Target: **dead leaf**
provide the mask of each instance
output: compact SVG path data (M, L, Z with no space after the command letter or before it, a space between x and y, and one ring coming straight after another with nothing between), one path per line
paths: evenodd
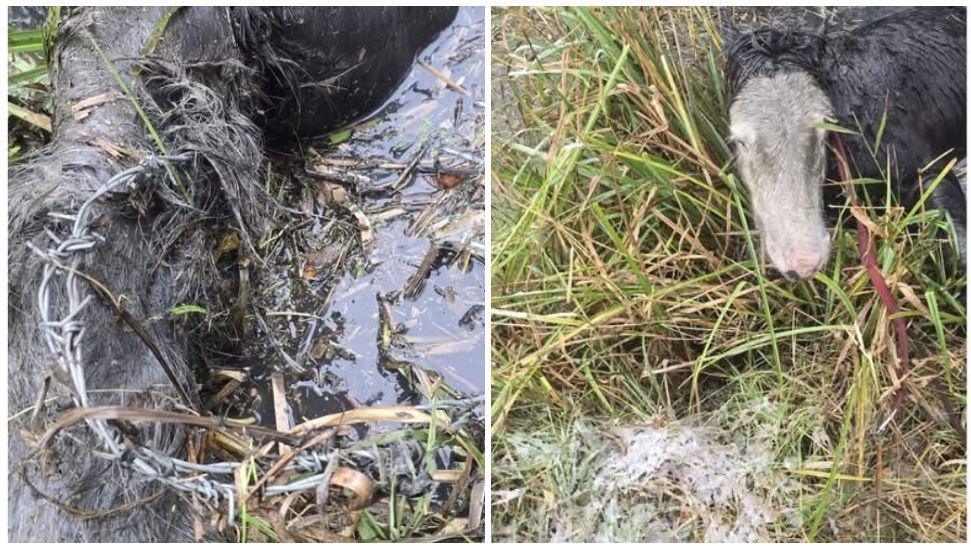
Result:
M101 149L113 157L118 159L125 157L132 158L136 158L140 155L137 151L109 141L101 137L97 137L89 142L90 145Z
M432 422L431 417L425 412L406 406L389 406L385 407L365 407L320 417L298 424L291 429L291 434L298 435L323 427L345 424L345 425L378 421L382 421L417 424L427 424ZM438 422L439 426L444 426L444 422Z
M221 238L214 252L214 258L217 262L224 256L238 251L240 244L240 237L238 233L234 231L229 232Z
M71 106L73 115L76 121L81 121L90 114L94 107L123 98L124 96L119 92L106 92L77 102Z
M902 282L897 282L896 286L903 295L905 300L917 310L926 318L930 318L930 312L926 307L910 285Z
M452 189L465 181L465 177L458 173L446 171L440 171L436 178L436 186L442 189Z
M281 432L288 432L290 428L288 406L285 384L283 374L277 372L271 373L271 383L273 395L275 422L277 430ZM287 446L281 443L279 445L279 454L284 455L291 449Z
M330 481L330 486L336 486L345 490L352 494L350 503L346 509L349 510L358 510L365 507L370 504L374 489L373 481L366 475L355 469L347 467L338 467L335 471Z
M866 226L871 233L882 238L886 238L886 232L879 226L869 218L863 208L852 204L849 210L856 220Z
M338 184L327 182L321 182L318 187L317 198L320 203L326 205L342 205L346 203L350 200L347 190L342 186Z
M301 278L309 280L317 280L328 270L332 269L340 259L343 253L341 248L334 246L330 246L318 251L310 252L303 255L303 263L300 274Z

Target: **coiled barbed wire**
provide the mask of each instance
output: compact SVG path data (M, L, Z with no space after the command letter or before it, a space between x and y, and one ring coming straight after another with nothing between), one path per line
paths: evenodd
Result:
M49 217L73 222L69 236L60 239L50 228L44 232L54 244L45 251L28 242L32 251L45 260L37 300L40 317L39 325L45 341L57 364L71 379L74 389L74 402L77 407L89 406L83 361L82 341L86 332L83 312L92 299L91 294L86 294L78 274L82 256L103 241L103 237L91 230L91 209L101 198L130 184L133 188L140 178L148 178L192 159L191 154L165 156L149 155L141 163L116 174L84 201L74 215L49 211ZM213 476L234 474L241 466L241 462L194 463L166 455L144 446L129 449L123 442L119 430L100 419L86 418L85 422L108 451L106 458L126 461L139 473L182 492L197 495L200 500L218 504L223 501L227 502L229 522L235 520L236 488L234 484L217 481ZM337 449L326 455L312 451L296 455L283 469L312 473L291 483L267 485L264 490L265 497L316 488L325 477L325 469L331 457L340 457ZM415 409L458 409L462 415L456 423L468 421L474 408L483 401L481 396L469 399L442 401ZM58 281L62 281L62 291L67 300L67 311L61 318L55 318L54 297Z

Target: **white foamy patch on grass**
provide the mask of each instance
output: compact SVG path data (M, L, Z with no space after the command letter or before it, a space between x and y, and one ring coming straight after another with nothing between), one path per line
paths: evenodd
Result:
M617 431L623 448L605 458L605 463L595 477L593 487L606 493L608 512L617 511L617 503L638 499L644 521L627 521L636 527L639 523L654 534L676 540L684 510L676 505L682 503L689 508L688 512L699 518L704 529L703 539L708 542L748 542L769 540L764 528L779 516L754 486L772 473L769 454L759 448L743 450L732 444L719 441L713 431L706 428L674 425L663 428L622 428Z
M757 443L741 448L713 427L675 423L661 426L597 428L577 422L570 434L555 438L538 438L534 435L517 446L517 459L531 459L549 472L539 480L544 483L542 494L548 514L533 514L547 520L545 525L533 522L549 530L551 542L662 542L685 541L727 542L768 542L773 540L770 530L773 525L793 525L797 516L796 506L776 506L785 498L791 505L799 496L797 483L789 479L773 460L770 450Z

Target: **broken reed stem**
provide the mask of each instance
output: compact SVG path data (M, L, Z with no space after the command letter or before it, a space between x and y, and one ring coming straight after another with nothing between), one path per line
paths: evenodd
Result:
M861 260L875 291L891 318L901 310L899 304L891 292L876 262L875 252L871 245L869 231L864 222L857 220L856 224ZM910 370L910 358L909 339L904 318L895 317L891 319L895 329L899 361L896 367L895 375L901 383L894 394L890 412L884 422L877 429L882 430L898 413L902 406L906 391L905 381ZM836 156L841 181L847 185L852 178L847 161L846 151L841 138L837 132L830 132L830 136ZM849 199L855 200L852 194Z

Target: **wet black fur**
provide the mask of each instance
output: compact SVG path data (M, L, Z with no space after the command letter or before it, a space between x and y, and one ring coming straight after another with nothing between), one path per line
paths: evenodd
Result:
M338 128L378 108L407 74L398 68L411 62L417 52L427 44L427 38L445 27L455 16L457 8L430 9L419 7L363 7L352 10L334 7L295 7L263 8L231 7L232 18L241 23L236 26L237 41L246 53L247 64L259 68L261 101L258 105L257 118L273 121L265 127L270 138L279 139L317 135Z

